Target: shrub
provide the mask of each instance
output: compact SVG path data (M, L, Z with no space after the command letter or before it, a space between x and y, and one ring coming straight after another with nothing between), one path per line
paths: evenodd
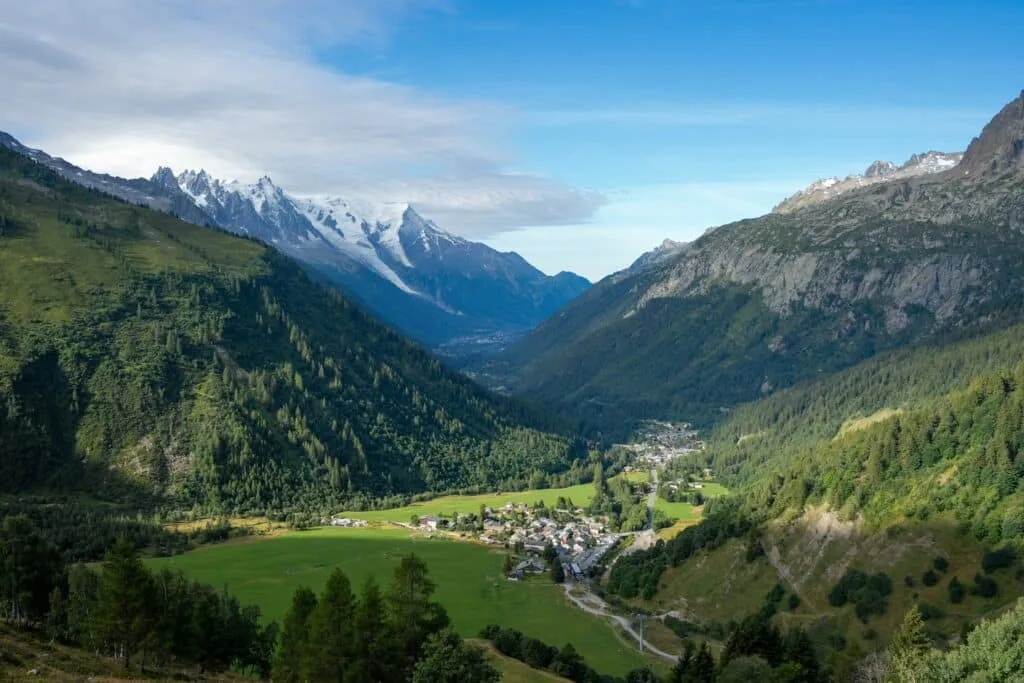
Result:
M962 602L965 595L965 590L963 586L955 576L950 581L948 586L949 600L955 604Z
M987 574L991 573L999 569L1010 567L1014 562L1016 558L1016 554L1012 548L1008 547L1003 548L985 553L982 560L982 565L983 571Z
M789 597L788 602L788 608L791 610L795 610L800 606L801 600L800 596L795 593L791 593Z
M909 588L914 586L915 582L913 577L909 575L906 575L903 580L905 586Z
M994 580L986 576L977 573L974 578L974 586L972 590L974 594L984 598L994 597L998 592L998 587Z
M784 597L786 593L785 589L780 583L776 583L771 590L767 598L769 602L776 603L780 601Z
M933 565L934 569L941 572L945 572L949 566L949 561L944 557L940 556L933 559Z
M922 579L922 583L926 586L933 586L937 584L939 579L937 575L934 570L930 569L923 574Z
M883 572L878 572L869 576L864 572L854 569L848 569L838 583L833 587L828 596L829 603L838 608L849 602L854 602L857 616L862 622L866 622L871 614L883 615L887 609L886 597L892 593L893 586L891 578Z
M941 618L943 616L943 612L937 607L927 603L919 603L917 606L923 620L927 621L933 619Z

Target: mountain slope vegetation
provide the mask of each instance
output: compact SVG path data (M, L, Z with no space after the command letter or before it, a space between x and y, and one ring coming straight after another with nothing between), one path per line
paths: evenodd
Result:
M1024 149L1024 95L1006 107L970 146L959 165L947 172L874 184L789 213L777 213L716 228L662 262L636 272L624 272L601 281L480 372L520 393L580 410L594 424L622 424L638 418L678 418L705 424L719 420L733 407L805 380L833 373L886 350L926 343L944 343L1015 323L1024 312L1024 188L1020 149Z
M3 491L76 487L112 491L118 488L169 495L181 505L253 511L317 506L346 499L445 489L513 486L535 472L558 473L573 468L578 449L566 439L530 428L542 423L522 405L493 395L445 368L427 353L367 316L338 293L311 282L296 264L257 243L187 223L83 189L24 156L0 148L0 480Z
M734 411L708 434L707 450L698 458L734 491L731 499L712 501L705 509L705 520L660 547L621 558L611 572L607 590L628 600L641 600L656 612L674 611L693 621L687 628L707 629L761 609L782 624L814 623L823 642L839 635L852 646L843 656L847 664L876 647L874 640L893 634L903 613L916 604L925 606L931 634L940 641L956 639L964 624L1001 610L1020 594L1024 530L1024 369L1024 326L1020 326L939 348L904 349L879 356L827 378L788 389ZM787 607L763 607L760 598L770 590L791 594ZM854 582L879 576L879 593ZM851 586L848 599L836 589L845 581Z

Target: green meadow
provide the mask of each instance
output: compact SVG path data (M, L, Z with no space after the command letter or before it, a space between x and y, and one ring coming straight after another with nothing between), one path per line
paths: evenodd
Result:
M569 499L576 505L585 506L590 502L594 494L593 484L581 484L572 487L549 489L536 489L518 492L444 496L398 508L385 510L341 513L345 517L381 522L392 521L409 522L412 516L443 515L450 516L454 513L478 513L481 506L496 508L503 506L510 502L514 504L524 503L531 505L542 500L546 506L553 507L560 496Z
M436 598L445 606L455 626L463 636L474 637L488 623L499 623L556 646L572 643L590 665L600 671L618 676L643 665L646 660L633 647L621 641L612 628L603 621L568 605L559 588L542 575L524 582L509 582L501 576L502 554L481 545L442 539L418 538L401 529L347 529L326 528L210 546L178 556L151 560L152 567L179 569L191 578L226 588L243 602L259 604L267 618L280 621L288 608L294 588L304 585L320 591L333 567L342 567L357 589L371 576L386 587L400 557L412 551L424 559L437 586Z

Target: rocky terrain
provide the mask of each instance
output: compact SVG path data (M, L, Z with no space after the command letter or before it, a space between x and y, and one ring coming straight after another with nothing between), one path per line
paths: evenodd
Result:
M850 189L831 199L723 226L650 266L604 280L512 348L490 371L518 392L580 408L592 415L625 419L657 417L708 421L730 407L804 378L839 369L889 348L920 343L943 336L968 334L992 324L1010 324L1024 313L1021 264L1024 259L1024 94L998 114L968 148L959 165L940 172L901 177L888 166L872 172L891 178Z

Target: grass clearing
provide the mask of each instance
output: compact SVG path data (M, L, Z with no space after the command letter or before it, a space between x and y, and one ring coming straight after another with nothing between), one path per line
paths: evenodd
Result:
M834 439L837 439L849 433L865 429L876 423L882 422L892 417L902 414L903 410L885 408L865 417L850 419L843 423Z
M601 672L619 676L648 662L638 651L621 642L605 622L568 605L560 589L542 576L523 582L509 582L500 575L502 554L476 544L413 536L401 529L348 529L326 528L214 545L171 558L151 559L151 567L179 569L190 577L217 586L225 586L243 602L259 604L266 617L280 622L290 603L294 588L304 585L320 591L334 566L342 567L357 589L372 575L385 587L400 557L412 551L424 559L437 586L436 598L446 607L455 627L465 637L475 637L483 627L491 622L514 628L559 648L571 642L591 667Z
M520 661L502 654L496 650L490 642L480 639L470 639L469 642L485 650L489 661L502 674L501 683L568 683L568 679L563 678L549 672L534 669Z
M481 506L498 508L510 503L531 505L542 500L549 507L553 506L559 497L570 499L575 505L584 506L589 504L594 494L593 484L580 484L571 487L551 489L535 489L518 492L497 493L473 495L456 495L444 496L398 508L386 510L345 512L340 514L349 518L380 522L395 521L408 523L413 516L442 515L450 516L454 513L478 513Z

